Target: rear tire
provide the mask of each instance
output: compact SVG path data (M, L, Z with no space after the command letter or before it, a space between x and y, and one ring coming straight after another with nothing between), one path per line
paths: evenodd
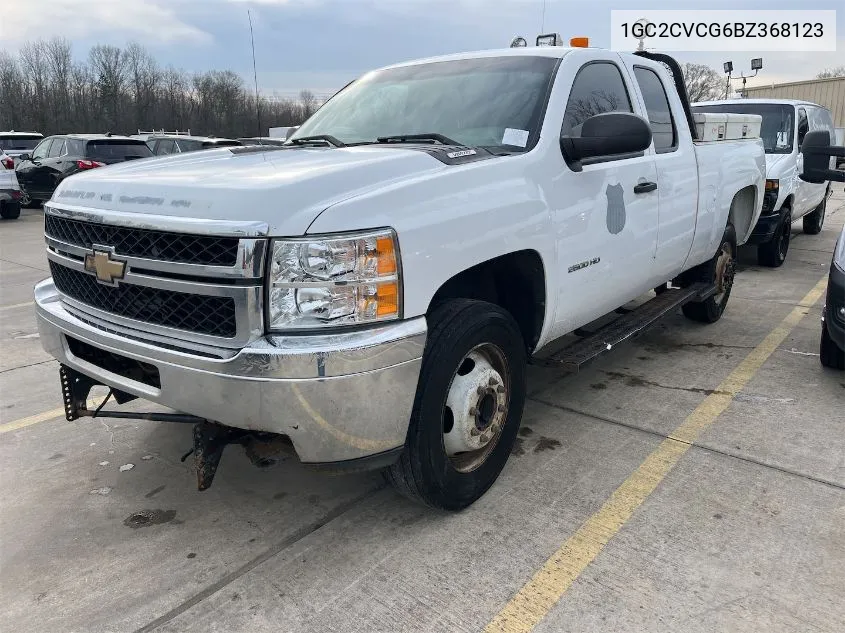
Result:
M428 317L429 332L405 447L398 461L384 471L385 478L398 492L411 499L435 508L452 511L464 509L481 497L497 479L509 456L519 428L525 400L527 362L525 344L517 324L509 313L495 304L467 299L454 299L437 306ZM480 443L477 450L455 450L463 441ZM476 371L480 381L477 387L472 381Z
M822 331L820 343L820 361L823 366L834 369L841 370L845 370L845 351L839 348L830 336L826 324L822 323Z
M791 238L791 234L792 220L791 211L787 210L784 215L772 239L768 242L759 245L758 250L758 261L760 265L775 268L780 267L785 261L788 251Z
M803 230L805 234L816 235L820 233L822 229L826 213L826 207L828 196L830 191L830 187L828 187L825 192L822 202L810 213L803 217Z
M727 305L733 287L736 265L736 234L733 225L728 224L726 228L718 250L712 259L688 271L684 275L685 286L700 282L717 284L717 293L703 301L688 303L682 306L682 311L687 318L701 323L714 323L720 319Z
M0 218L7 220L16 219L20 217L21 209L20 204L16 202L2 202L0 205Z

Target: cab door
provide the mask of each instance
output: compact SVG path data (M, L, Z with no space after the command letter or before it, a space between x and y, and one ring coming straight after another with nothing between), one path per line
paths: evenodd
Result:
M683 106L669 75L659 64L642 59L630 64L628 69L633 75L652 130L658 188L658 232L654 266L654 286L670 280L682 272L693 243L696 227L698 196L698 168L691 135L685 121L677 121L674 113L683 113Z
M633 155L617 155L585 160L581 171L572 171L558 152L560 169L546 190L558 256L558 280L555 323L556 334L561 334L581 326L619 307L650 288L658 233L658 207L657 174L653 151L649 150ZM561 134L577 137L586 118L605 112L629 112L641 114L635 92L619 55L604 51L586 51L568 54L558 74L557 82L571 86L562 120Z
M27 193L31 197L37 199L41 199L45 196L46 190L44 182L44 173L48 166L44 164L47 160L50 149L55 137L48 137L38 144L31 154L30 160L20 162L16 168L16 175L19 184Z

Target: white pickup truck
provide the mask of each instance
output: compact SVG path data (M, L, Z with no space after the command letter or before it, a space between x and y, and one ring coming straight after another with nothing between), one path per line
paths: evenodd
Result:
M45 209L47 255L52 276L35 288L40 333L45 349L60 361L67 416L138 417L194 423L194 450L200 490L210 484L225 444L280 437L290 443L302 462L337 469L381 468L399 491L432 506L453 510L469 506L494 483L510 454L524 410L527 362L537 359L573 370L678 307L692 319L708 323L720 319L732 290L735 248L748 238L759 217L764 192L765 158L760 138L697 143L677 63L669 57L554 46L476 52L406 63L368 73L329 101L282 146L236 147L110 166L64 180ZM555 355L538 355L545 346L657 287L658 296ZM90 411L85 404L94 384L110 386L118 404L140 396L181 413Z

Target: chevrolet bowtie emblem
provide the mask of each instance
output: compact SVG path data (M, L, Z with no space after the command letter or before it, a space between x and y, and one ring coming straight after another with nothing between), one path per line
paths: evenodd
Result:
M110 251L99 250L95 249L93 252L85 256L84 265L86 271L95 273L97 280L103 283L114 285L115 281L124 278L126 266L126 262L112 259Z

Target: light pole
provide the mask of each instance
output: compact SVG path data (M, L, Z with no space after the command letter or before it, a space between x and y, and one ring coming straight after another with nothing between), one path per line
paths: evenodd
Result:
M723 69L727 76L726 82L725 99L728 99L730 96L731 78L731 74L733 69L732 61L728 61L723 63Z
M754 75L745 76L744 73L741 76L743 80L742 97L746 99L746 94L745 90L747 77L748 78L756 77L759 71L763 67L762 58L753 58L751 61L751 68L754 72Z

